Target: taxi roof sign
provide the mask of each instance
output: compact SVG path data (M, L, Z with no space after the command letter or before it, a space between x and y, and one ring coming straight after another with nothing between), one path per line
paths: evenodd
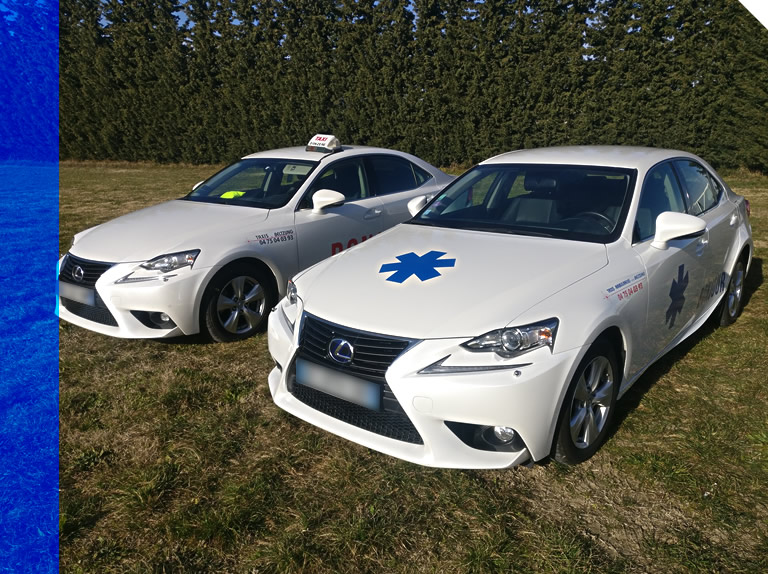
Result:
M332 153L341 149L341 143L334 135L322 134L316 134L309 142L306 147L306 151L316 151L324 153Z

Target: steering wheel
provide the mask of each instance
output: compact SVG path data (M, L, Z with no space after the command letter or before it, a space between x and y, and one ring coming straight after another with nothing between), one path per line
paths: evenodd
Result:
M571 220L572 219L576 219L587 216L598 220L598 221L608 232L612 231L615 225L613 221L608 217L600 212L592 211L584 211L572 216Z

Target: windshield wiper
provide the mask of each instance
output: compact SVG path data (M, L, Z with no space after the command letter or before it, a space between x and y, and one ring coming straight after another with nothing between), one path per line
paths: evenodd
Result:
M458 229L473 231L490 232L509 234L514 235L540 237L554 237L553 233L523 229L513 229L500 225L492 225L470 224L468 221L444 219L434 220L416 219L412 219L405 222L410 224Z
M445 225L445 222L434 220L415 219L411 219L404 222L404 223L409 224L428 226L441 227L450 227L449 225Z
M549 233L538 231L519 229L514 229L501 225L465 225L460 228L467 230L486 232L491 232L525 236L546 237L553 237L553 235Z
M551 233L543 232L542 231L524 230L515 230L503 228L498 231L500 231L504 233L516 235L538 237L546 237L550 238L555 236Z

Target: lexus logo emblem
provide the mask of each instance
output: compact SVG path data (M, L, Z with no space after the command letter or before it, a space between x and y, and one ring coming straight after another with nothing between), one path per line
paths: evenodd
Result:
M75 265L72 270L71 274L74 280L78 282L82 282L84 278L84 271L81 266L77 265Z
M333 338L328 345L328 353L331 358L338 363L346 365L352 362L354 355L354 348L349 342L341 338Z

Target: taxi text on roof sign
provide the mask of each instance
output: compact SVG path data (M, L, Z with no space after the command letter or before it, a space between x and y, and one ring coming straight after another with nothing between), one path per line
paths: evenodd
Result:
M341 149L341 143L334 135L320 134L316 134L309 142L306 147L306 151L316 151L324 153L331 153Z

